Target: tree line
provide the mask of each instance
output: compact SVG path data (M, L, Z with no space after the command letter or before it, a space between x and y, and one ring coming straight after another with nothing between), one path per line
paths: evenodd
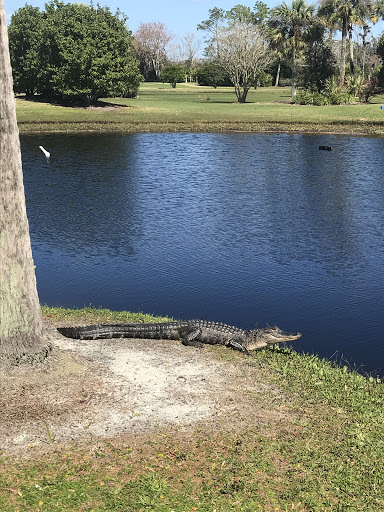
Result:
M271 9L265 3L258 1L253 8L238 4L228 11L216 7L209 10L209 18L199 24L198 28L206 34L206 56L212 77L215 69L220 73L226 70L235 87L238 101L245 101L246 94L250 87L266 81L266 76L278 86L282 67L290 80L294 99L299 85L307 92L300 99L307 98L308 102L318 101L336 103L345 102L348 96L358 96L364 99L379 91L384 82L384 71L382 64L384 57L384 35L378 41L369 37L372 25L384 16L384 1L372 2L368 0L321 0L318 8L304 0L292 0L291 5L284 2ZM257 63L247 55L251 46L258 55ZM354 29L360 29L360 44L353 41ZM341 31L341 41L335 41L333 37L336 31ZM236 89L242 89L241 94ZM233 70L234 59L236 63Z
M295 98L299 85L304 91L294 100L318 104L347 102L357 96L364 100L381 90L384 80L382 62L384 58L384 36L377 40L371 36L371 26L384 16L384 0L321 0L319 7L307 4L305 0L292 0L291 5L284 2L271 9L263 1L257 1L253 8L239 3L227 11L216 7L209 10L209 17L196 27L205 34L205 58L201 61L191 58L186 59L171 57L172 49L169 45L171 38L164 25L145 24L145 30L140 30L136 35L140 50L139 56L143 74L148 79L163 79L175 87L177 82L185 80L187 76L192 76L202 85L233 85L239 102L245 102L249 88L259 85L279 85L283 73L284 82L288 80L292 87L292 97ZM334 40L334 34L341 31L341 40ZM156 37L144 37L149 32L156 32ZM156 54L156 69L152 63ZM358 41L353 40L358 32Z
M313 104L344 103L357 96L366 101L384 86L384 34L377 40L371 36L371 26L384 16L384 0L321 0L318 8L304 0L292 0L290 4L284 2L271 9L263 1L257 1L253 8L239 3L227 11L216 7L210 9L208 18L200 23L197 28L205 37L204 59L198 58L200 43L194 34L187 34L176 44L163 22L142 23L134 35L126 27L127 17L119 12L113 15L107 7L66 4L58 0L51 0L43 10L27 5L19 10L12 16L9 28L10 50L16 92L24 92L28 95L39 93L71 100L80 99L88 105L100 98L113 96L134 97L142 79L169 82L174 88L179 81L195 80L202 85L233 85L239 103L245 102L250 88L265 85L291 83L293 101ZM334 40L335 32L341 32L341 40ZM353 40L358 33L358 41Z

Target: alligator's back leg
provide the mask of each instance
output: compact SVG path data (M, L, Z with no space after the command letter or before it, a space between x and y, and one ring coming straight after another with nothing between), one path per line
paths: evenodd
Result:
M184 331L182 337L182 343L187 346L191 346L199 348L204 348L204 344L196 340L201 335L201 331L202 332L200 328L191 328L191 330Z
M235 350L238 350L245 354L249 356L250 354L243 344L235 339L230 339L226 346Z

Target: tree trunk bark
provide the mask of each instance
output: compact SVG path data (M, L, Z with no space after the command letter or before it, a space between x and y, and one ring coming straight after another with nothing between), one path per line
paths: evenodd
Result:
M274 86L277 87L279 86L279 82L281 67L281 60L279 56L277 69L275 82Z
M246 98L249 90L249 87L245 86L242 86L238 84L235 84L235 92L237 97L238 103L240 103L242 104L246 102Z
M7 31L4 6L4 1L0 0L0 170L1 175L0 186L0 367L15 365L25 362L33 363L43 361L51 351L50 343L44 342L42 320L36 285L35 273L31 250L28 221L26 211L19 139L16 117L11 66L9 56Z
M341 47L340 78L340 85L344 87L345 75L346 50L347 28L347 20L343 17L342 32Z
M352 27L350 27L349 34L349 48L350 68L350 72L352 78L354 75L355 68L354 63L354 52L352 34Z
M293 54L292 63L292 81L291 92L291 96L293 99L296 95L297 89L297 64L296 53Z

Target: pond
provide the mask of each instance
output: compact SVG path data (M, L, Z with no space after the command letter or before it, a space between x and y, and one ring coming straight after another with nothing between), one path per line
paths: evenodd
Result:
M178 134L30 135L21 137L27 207L40 301L51 306L80 307L90 304L118 310L140 311L182 318L201 318L225 322L247 329L268 324L303 333L303 338L294 344L295 349L347 362L361 370L384 375L383 304L384 300L384 139L354 136L283 134ZM38 145L52 152L48 162ZM333 151L319 151L319 145L331 146Z

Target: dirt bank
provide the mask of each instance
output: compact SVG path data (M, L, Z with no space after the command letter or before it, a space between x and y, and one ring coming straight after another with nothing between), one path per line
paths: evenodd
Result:
M71 340L62 336L51 326L50 335L61 352L57 364L48 371L27 370L10 372L3 376L0 386L0 450L4 453L26 454L46 451L69 442L92 441L121 434L152 432L171 427L190 429L201 423L207 424L207 428L233 429L249 424L261 429L286 417L286 412L280 408L281 392L264 384L255 362L238 354L232 362L219 359L228 349L223 347L199 349L183 346L180 342L127 339L89 341Z

